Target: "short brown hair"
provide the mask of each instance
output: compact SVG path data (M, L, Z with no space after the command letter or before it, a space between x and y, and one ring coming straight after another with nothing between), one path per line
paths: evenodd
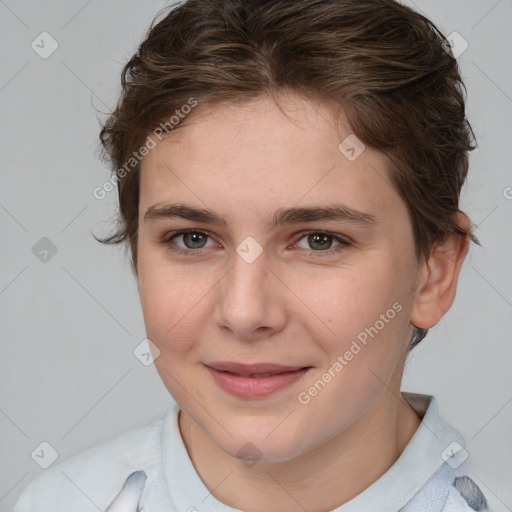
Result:
M467 232L455 222L461 189L468 171L468 151L475 149L473 132L465 114L465 88L456 62L443 35L431 21L413 10L392 0L188 0L176 5L159 21L162 10L153 21L137 52L124 67L121 77L122 91L117 107L107 118L101 129L102 158L108 160L117 177L120 214L117 231L110 237L98 240L104 243L129 242L132 267L137 273L137 243L140 163L120 176L119 172L152 131L193 98L201 105L249 100L265 94L293 92L341 108L354 134L365 144L382 151L392 162L391 182L408 207L412 223L417 259L427 258L434 246L448 235L468 236L479 245L472 228ZM411 349L424 338L428 330L414 327Z

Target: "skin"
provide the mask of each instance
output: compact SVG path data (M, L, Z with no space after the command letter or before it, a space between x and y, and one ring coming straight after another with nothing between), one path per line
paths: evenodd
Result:
M337 123L327 105L314 103L288 93L276 101L266 96L250 102L198 108L144 158L141 170L137 277L147 336L161 351L154 363L164 383L180 407L179 427L188 452L201 479L216 498L230 506L250 512L327 511L348 502L379 478L397 459L420 425L420 419L400 394L401 379L413 325L428 328L436 324L453 303L459 271L468 250L469 239L451 237L438 247L426 263L415 258L412 227L405 204L390 183L388 158L368 146L355 161L349 161L337 147L352 132L342 117ZM313 367L303 379L267 398L234 398L216 385L203 363L212 361L261 362ZM377 224L368 228L349 221L320 220L268 228L266 220L279 208L328 205L336 202L376 216ZM403 307L307 405L298 402L298 393L308 390L365 329L373 325L396 302ZM178 202L213 210L227 219L227 226L175 218L144 219L149 206ZM256 240L263 252L249 264L235 250L248 235ZM325 232L350 239L352 245L342 246L332 237L323 245L308 238L305 230ZM258 461L250 466L239 455L249 441L258 449ZM174 231L191 228L200 230L209 236L192 239L182 236L169 239ZM462 215L457 220L466 227L468 219ZM182 256L172 249L190 251Z

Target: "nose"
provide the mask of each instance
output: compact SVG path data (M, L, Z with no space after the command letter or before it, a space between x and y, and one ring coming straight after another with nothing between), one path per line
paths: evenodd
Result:
M270 267L267 255L263 252L257 259L249 263L236 253L233 258L233 267L219 284L217 306L215 312L215 320L218 326L222 329L231 331L233 337L245 341L253 341L271 336L284 328L286 317L285 297L283 291L283 285Z

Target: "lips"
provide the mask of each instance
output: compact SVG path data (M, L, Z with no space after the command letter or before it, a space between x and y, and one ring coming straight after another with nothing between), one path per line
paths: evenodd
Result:
M228 393L239 398L250 399L262 399L275 394L293 385L304 377L312 367L294 366L287 366L269 363L244 364L232 362L215 362L205 365L213 380L219 388Z
M216 370L230 373L236 375L246 377L266 377L279 374L293 372L301 370L308 367L300 366L287 366L270 363L265 363L243 364L232 362L216 362L205 365Z

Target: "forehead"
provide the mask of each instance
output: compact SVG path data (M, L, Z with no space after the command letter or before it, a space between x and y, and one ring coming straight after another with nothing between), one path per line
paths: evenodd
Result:
M268 96L248 102L197 107L176 131L172 132L156 145L142 161L141 176L140 215L151 205L179 200L233 214L232 208L252 211L266 217L271 210L285 206L327 203L343 203L349 207L377 212L401 201L391 184L389 158L370 147L366 147L355 137L343 116L335 116L335 111L326 104L313 103L301 97L288 95L280 98L278 104Z

